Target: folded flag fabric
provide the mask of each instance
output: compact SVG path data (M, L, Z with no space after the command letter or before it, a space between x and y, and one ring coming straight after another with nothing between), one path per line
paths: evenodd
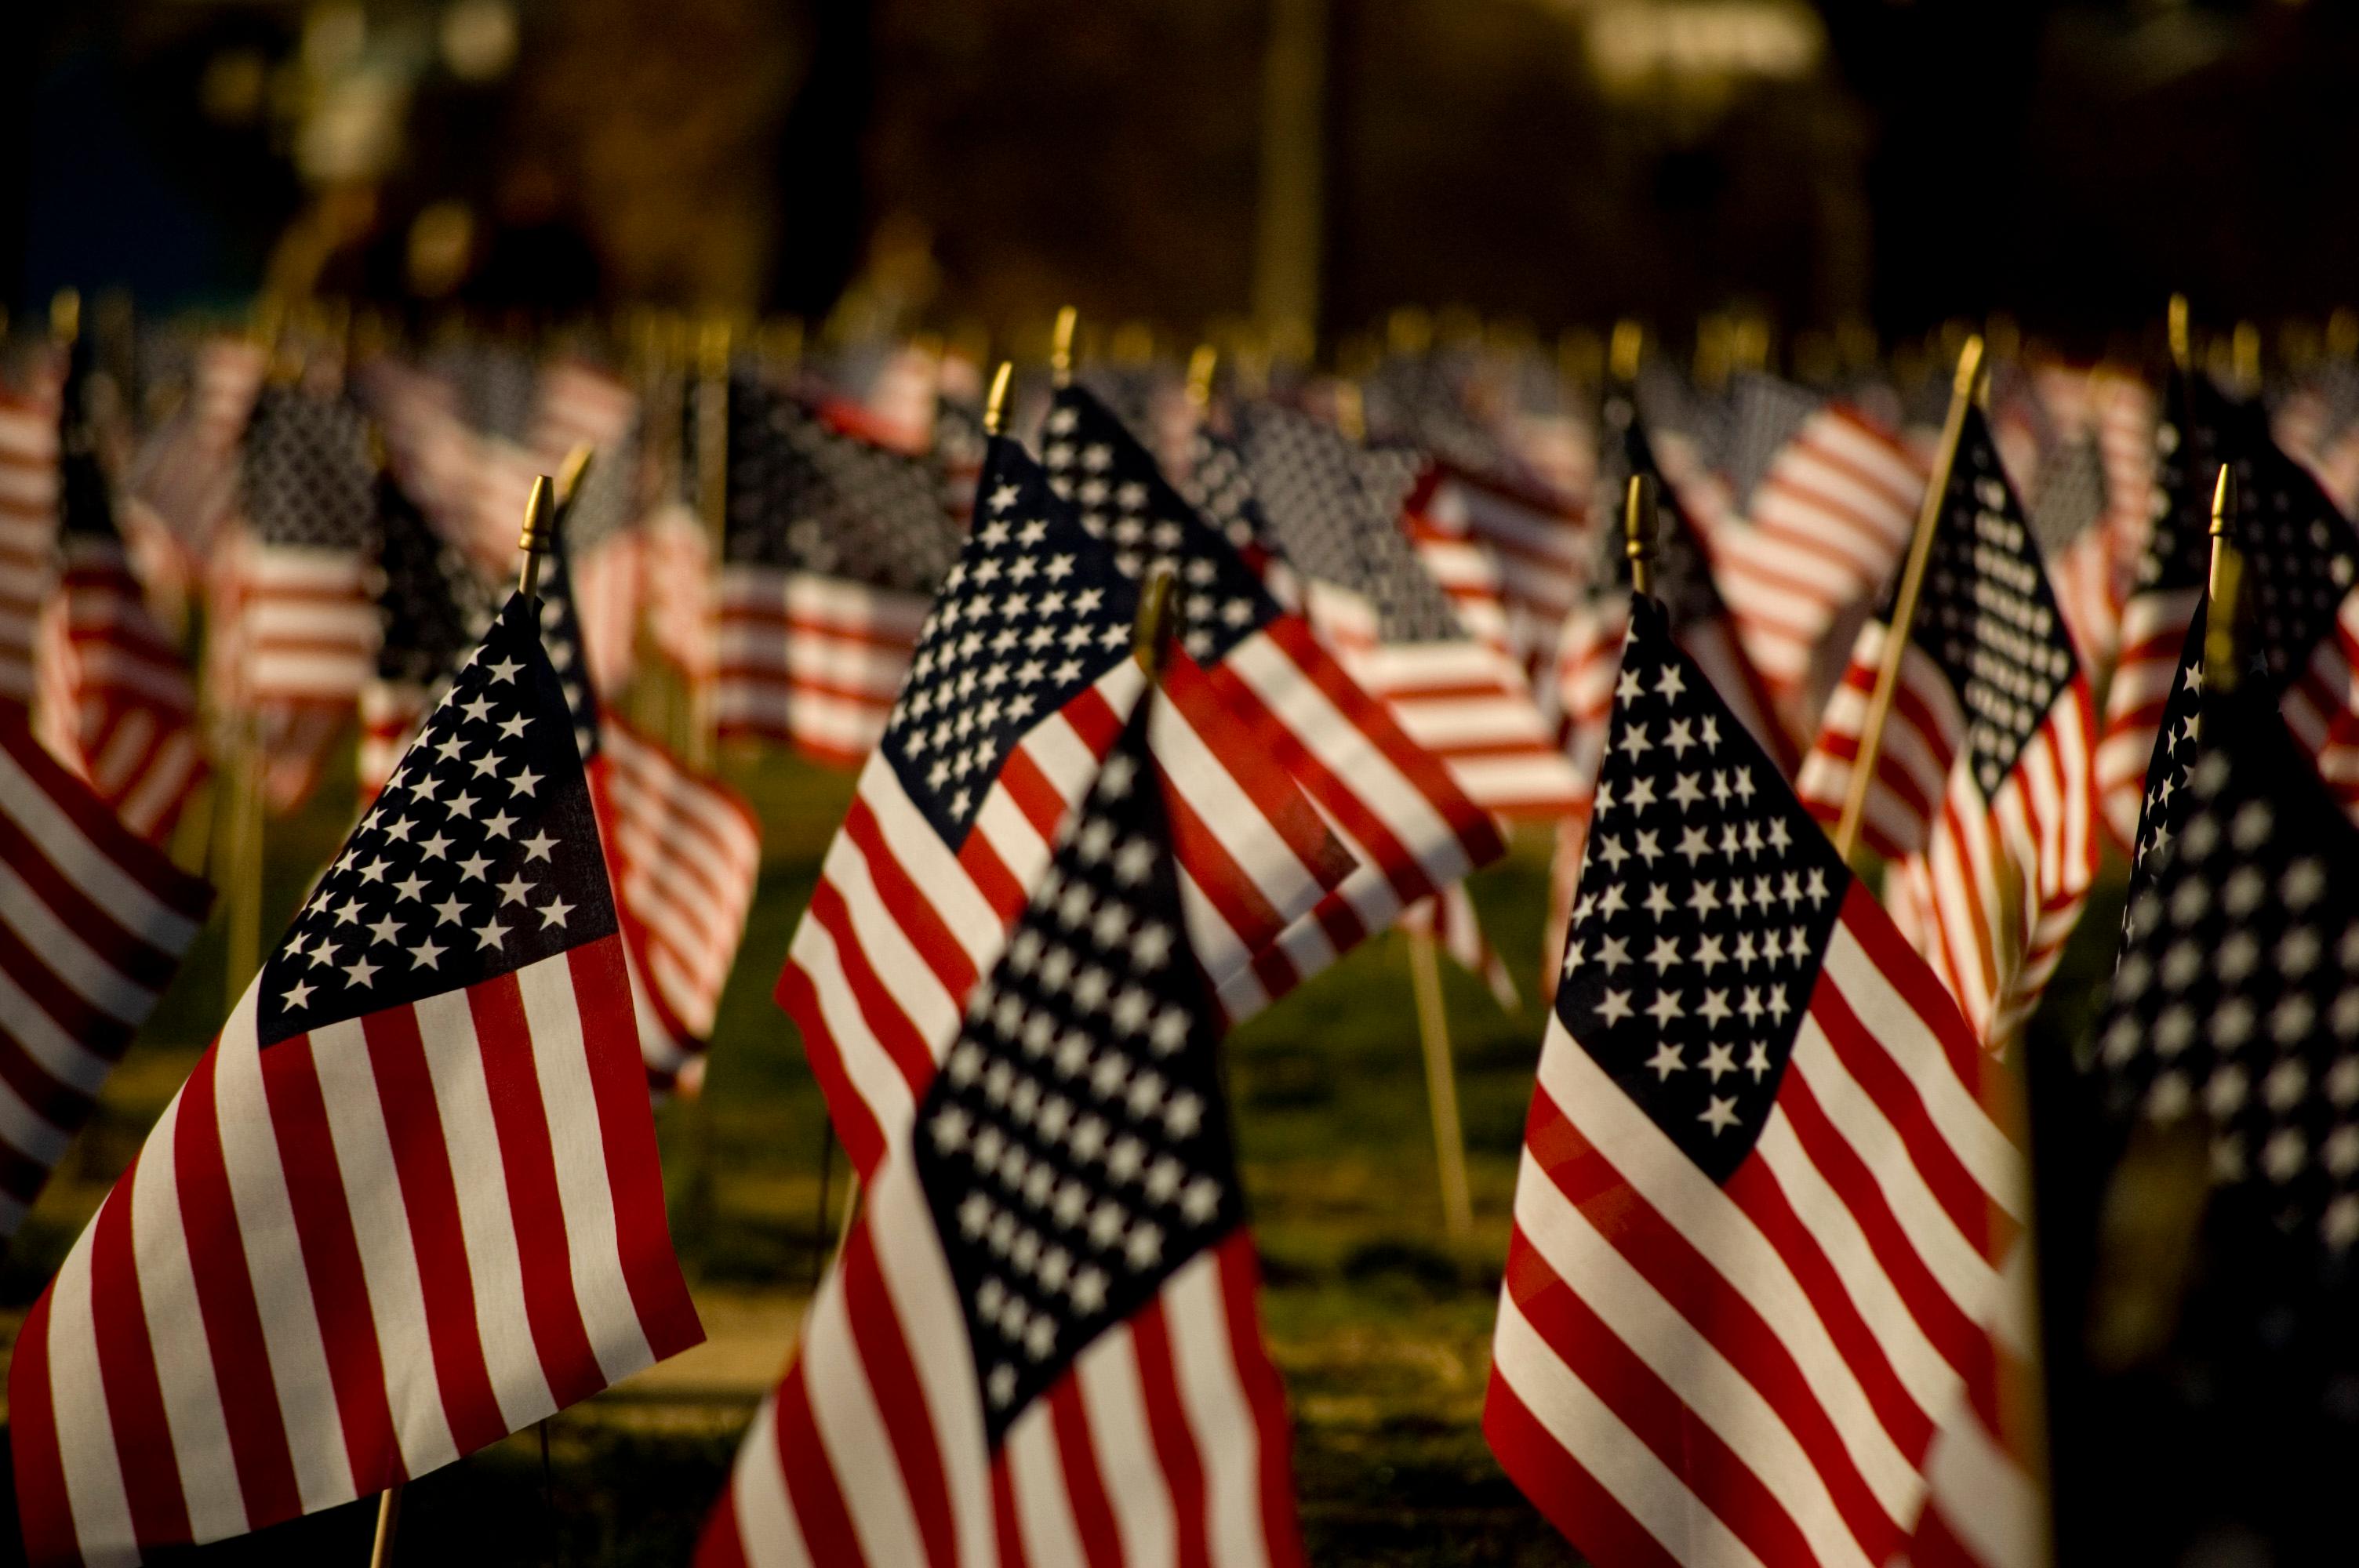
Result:
M18 1339L8 1384L16 1498L32 1563L138 1562L172 1545L221 1539L344 1502L439 1467L701 1338L670 1244L617 921L571 722L527 604L511 600L31 1313Z

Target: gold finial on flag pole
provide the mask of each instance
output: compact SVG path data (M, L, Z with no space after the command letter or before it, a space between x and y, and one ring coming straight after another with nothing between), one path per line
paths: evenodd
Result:
M1210 406L1218 351L1212 343L1206 342L1196 345L1190 358L1186 380L1186 395L1190 406L1200 417Z
M49 312L49 328L52 340L60 345L70 346L76 341L81 330L82 300L79 290L70 286L57 289L51 299Z
M1613 328L1608 348L1608 374L1614 384L1625 388L1634 386L1638 376L1644 342L1644 330L1635 319L1625 318L1616 320Z
M1158 568L1147 580L1140 595L1133 630L1133 654L1151 683L1160 678L1165 660L1176 579L1169 566Z
M1077 308L1067 304L1058 309L1052 330L1050 362L1055 386L1061 388L1071 384L1073 368L1073 351L1078 319Z
M993 437L1003 433L1006 405L1012 377L1012 361L1002 360L996 368L985 398L983 417L984 432Z
M1364 401L1358 382L1348 377L1339 377L1335 383L1334 408L1336 427L1346 438L1355 442L1364 441L1366 427Z
M2184 293L2173 293L2168 301L2166 323L2169 348L2173 366L2183 375L2190 370L2192 362L2189 300Z
M1642 472L1631 474L1626 490L1625 517L1625 553L1629 565L1632 588L1636 593L1652 598L1654 591L1654 568L1658 530L1658 512L1656 478L1650 474Z
M1961 349L1950 403L1938 450L1896 596L1891 623L1886 627L1879 664L1833 840L1838 854L1847 860L1855 845L1878 756L1882 733L1894 700L1901 663L1919 600L1935 532L1940 520L1967 410L1973 406L1984 363L1984 343L1979 335L1968 335Z
M2212 546L2207 589L2208 598L2202 669L2207 689L2233 693L2238 683L2236 622L2240 608L2244 559L2234 541L2234 520L2239 501L2234 466L2223 463L2216 477L2210 531Z
M536 475L526 506L518 546L523 555L517 592L530 604L537 589L541 555L549 547L556 509L553 482L548 475Z

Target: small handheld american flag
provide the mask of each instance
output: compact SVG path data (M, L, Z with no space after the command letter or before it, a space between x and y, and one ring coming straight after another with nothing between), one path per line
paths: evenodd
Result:
M512 598L53 1281L18 1337L9 1386L16 1497L33 1563L133 1562L168 1545L224 1538L378 1491L479 1448L701 1338L667 1233L653 1130L615 913L571 721L526 601Z

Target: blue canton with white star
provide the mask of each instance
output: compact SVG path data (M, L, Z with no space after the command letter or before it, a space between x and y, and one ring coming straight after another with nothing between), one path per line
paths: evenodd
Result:
M1848 872L1769 759L1671 639L1662 606L1636 597L1555 1006L1566 1031L1692 1161L1715 1181L1724 1180L1750 1152L1772 1108L1848 885Z
M1187 935L1158 775L1146 744L1151 696L1139 703L1013 930L1006 957L968 999L963 1025L915 1116L915 1161L965 1314L990 1440L995 1445L1030 1401L1052 1387L1095 1336L1140 1309L1173 1273L1242 1222L1243 1204L1217 1060L1220 1030Z
M542 651L527 607L513 597L401 760L398 768L265 964L258 980L257 1031L260 1044L483 982L615 933L616 920L582 764L557 673Z
M1024 736L1128 656L1139 588L1115 566L1110 547L1089 534L1068 504L1053 494L1041 470L1011 440L993 438L980 482L973 533L943 583L918 638L910 673L889 718L881 749L908 796L947 844L962 844L1006 757Z
M1126 577L1139 581L1166 568L1177 573L1174 605L1181 646L1198 664L1212 664L1280 612L1280 608L1225 535L1199 514L1164 477L1154 460L1110 409L1086 390L1071 386L1058 391L1048 417L1043 459L1051 489L1074 504L1083 528L1112 545L1114 565Z

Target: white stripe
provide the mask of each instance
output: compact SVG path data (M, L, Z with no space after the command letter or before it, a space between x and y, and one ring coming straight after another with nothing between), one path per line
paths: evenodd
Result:
M863 769L857 793L875 816L882 843L981 972L987 971L1006 944L1006 924L973 884L966 871L907 795L891 763L881 754L873 756Z
M14 819L66 879L131 933L152 945L175 953L184 951L200 925L165 904L87 838L67 814L24 772L15 758L0 749L0 810Z
M1015 1421L1003 1438L999 1461L1009 1476L1018 1533L1029 1568L1086 1568L1086 1558L1066 1486L1061 1457L1051 1425L1052 1410L1047 1398L1038 1399Z
M1259 1433L1237 1373L1232 1336L1238 1326L1229 1324L1219 1276L1220 1254L1215 1249L1201 1252L1167 1280L1161 1292L1173 1357L1175 1379L1206 1483L1209 1556L1223 1568L1262 1568L1268 1561L1261 1518Z
M0 862L0 921L24 943L35 959L101 1012L134 1027L145 1020L157 1000L155 994L119 970L73 930L12 867Z
M987 1564L996 1561L996 1533L983 1412L964 1315L923 1193L908 1164L889 1161L869 1191L858 1223L868 1230L892 1310L893 1325L910 1356L932 1425L934 1451L941 1460L962 1563Z
M624 1276L599 1117L568 957L560 953L516 971L528 1027L531 1050L549 1126L576 1300L590 1344L605 1383L610 1385L654 1360Z
M777 1441L776 1393L762 1402L734 1459L730 1494L736 1519L739 1541L750 1568L814 1568L799 1527L785 1484L783 1465Z
M906 1017L937 1059L957 1032L964 998L951 995L885 903L870 873L867 859L847 835L839 835L828 858L827 879L840 894L853 937L881 985L888 989L892 1004Z
M2047 1509L2035 1483L1996 1443L1975 1411L1963 1404L1936 1437L1927 1456L1928 1477L1941 1515L1973 1559L1984 1568L2041 1568L2049 1562Z
M308 1043L329 1122L345 1202L353 1225L383 1367L386 1396L407 1474L422 1474L459 1456L449 1424L431 1347L419 1262L389 1137L361 1022L351 1019L309 1033Z
M1494 1375L1505 1380L1554 1443L1686 1568L1760 1568L1759 1561L1713 1512L1563 1363L1525 1317L1509 1292L1503 1289L1493 1350Z
M513 1206L472 1010L462 990L423 999L414 1006L454 1185L474 1303L476 1325L493 1392L508 1430L516 1430L557 1409L532 1336L523 1285L518 1226L533 1221Z
M1257 891L1284 920L1316 903L1323 891L1273 824L1175 702L1158 702L1150 717L1150 746L1167 778Z
M875 1118L888 1151L906 1141L916 1103L907 1078L871 1031L847 982L833 938L818 921L807 917L799 923L790 948L789 960L810 981L827 1033L837 1047L837 1055L855 1094Z
M1526 1151L1516 1189L1515 1217L1518 1230L1571 1292L1593 1310L1612 1337L1657 1375L1691 1419L1712 1431L1769 1492L1804 1536L1820 1563L1852 1563L1866 1568L1868 1561L1836 1507L1824 1481L1779 1413L1710 1341L1648 1282L1560 1191ZM1847 1449L1868 1455L1862 1475L1889 1519L1904 1529L1914 1518L1923 1491L1913 1467L1875 1427L1855 1433L1837 1424Z
M1157 1454L1147 1415L1135 1338L1127 1322L1114 1325L1084 1349L1073 1368L1090 1422L1092 1447L1123 1548L1125 1568L1166 1568L1176 1562L1178 1547L1173 1500Z
M1932 1125L1979 1187L2011 1217L2022 1218L2027 1201L2027 1173L2020 1152L1984 1111L1969 1087L1961 1082L1941 1044L1843 924L1836 923L1822 967L1826 977L1858 1020L1867 1038L1886 1053L1916 1090Z
M201 1342L203 1316L196 1291L178 1183L175 1143L182 1100L177 1094L141 1149L131 1200L130 1227L142 1305L167 1420L193 1539L203 1542L250 1530L246 1518L211 1356L167 1353L172 1346L191 1349L191 1332Z
M912 1502L864 1368L847 1311L842 1266L829 1270L806 1319L800 1360L817 1433L828 1468L834 1474L864 1560L871 1563L920 1563L927 1560Z
M16 1041L49 1076L94 1097L113 1070L115 1063L91 1051L57 1024L41 1004L19 988L5 969L0 969L0 1018L6 1021L0 1033Z
M96 1218L77 1242L50 1285L48 1348L53 1423L78 1546L86 1568L136 1563L140 1560L98 1360L92 1300L91 1251Z
M263 1081L255 1027L256 988L250 986L216 1044L215 1095L219 1138L284 1429L306 1437L289 1445L299 1497L306 1513L352 1499L356 1495L324 1344Z

